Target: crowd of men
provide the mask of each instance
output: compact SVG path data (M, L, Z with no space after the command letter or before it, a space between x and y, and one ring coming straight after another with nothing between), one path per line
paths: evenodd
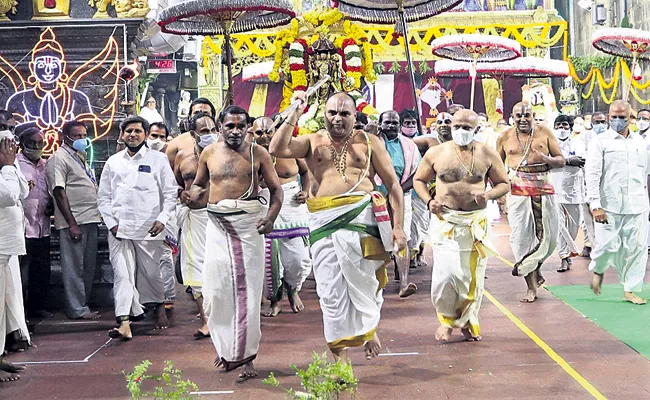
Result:
M257 376L254 365L261 337L261 316L277 317L284 293L294 314L305 309L298 293L311 272L315 278L327 345L336 358L347 362L347 349L362 346L368 359L382 351L377 332L390 265L400 283L398 297L406 298L419 290L409 279L409 269L420 265L425 241L433 248L431 296L440 325L435 338L446 342L457 328L469 342L481 340L479 316L488 256L498 254L490 240L490 209L499 200L511 226L510 241L515 259L512 275L524 277L527 290L522 302L533 303L543 282L542 265L556 249L561 259L560 273L571 270L571 257L591 254L592 290L599 295L604 271L615 268L624 287L624 299L638 305L646 302L634 294L642 289L648 255L648 173L650 110L641 110L632 126L630 104L616 100L607 113L594 113L583 121L579 132L573 118L560 115L551 127L536 118L529 103L518 103L512 111L512 126L502 119L493 130L487 116L453 105L438 115L429 133L418 132L418 115L411 110L383 112L376 122L356 110L354 98L345 93L332 94L324 106L325 128L313 135L294 135L307 101L306 93L296 92L292 100L300 106L285 115L253 119L239 106L228 106L219 113L206 98L193 100L186 132L172 139L165 124L133 116L121 122L117 152L108 159L98 180L87 162L88 132L84 124L74 120L63 125L61 147L47 159L43 158L44 138L38 128L18 126L11 112L0 111L0 327L0 349L23 350L31 343L24 318L51 318L46 301L50 275L50 227L52 219L60 237L61 270L68 319L96 319L101 316L89 307L97 259L97 231L102 221L108 230L109 259L113 269L116 326L107 333L112 339L131 340L131 324L144 319L149 311L156 330L169 327L166 310L173 307L175 292L174 266L178 258L183 284L196 302L201 321L194 338L211 338L217 353L216 365L228 371L241 368L238 382ZM0 359L0 381L14 381L25 368ZM585 248L579 252L575 241L581 226L585 232Z

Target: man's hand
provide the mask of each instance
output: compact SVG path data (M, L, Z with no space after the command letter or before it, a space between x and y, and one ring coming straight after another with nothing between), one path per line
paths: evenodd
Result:
M294 200L298 203L301 204L305 204L307 199L308 199L308 193L305 191L301 191L294 196Z
M191 200L190 192L186 190L182 190L184 191L181 191L179 196L181 203L188 205Z
M81 230L77 224L76 224L69 226L69 233L70 237L73 242L77 242L81 241L82 237L82 233Z
M434 199L429 202L429 210L430 212L439 216L442 212L443 208L443 204L438 201Z
M487 198L487 193L485 192L480 192L478 193L472 194L474 197L474 199L478 206L485 207L487 204L488 199Z
M398 251L401 251L407 248L407 239L403 229L393 229L392 232L392 239L393 243L397 246Z
M370 119L364 130L368 133L372 135L378 135L378 123L376 120L372 119Z
M581 157L575 156L571 156L573 157L569 157L566 161L566 164L570 166L581 167L583 167L585 164L585 159Z
M152 238L158 235L163 232L165 228L164 224L158 221L155 221L152 226L150 230L148 232Z
M264 218L259 220L257 224L257 230L259 234L266 234L270 233L273 229L273 221L271 220L267 217Z
M15 161L16 153L16 142L12 139L5 138L0 140L0 168L7 166L13 166Z
M110 229L110 231L114 238L118 239L119 241L119 238L117 238L117 234L118 232L119 226L114 226L114 227Z
M307 102L308 100L306 93L307 92L301 91L297 91L293 93L293 95L291 101L292 104L295 100L301 104L297 107L299 111L304 112L308 104Z
M595 222L600 223L608 224L608 219L605 211L601 208L591 211L594 218Z

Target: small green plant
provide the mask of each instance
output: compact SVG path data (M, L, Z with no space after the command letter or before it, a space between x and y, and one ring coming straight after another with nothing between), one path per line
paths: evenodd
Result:
M301 380L301 384L306 393L296 391L290 388L288 389L282 386L280 382L274 374L270 373L269 377L263 380L263 383L283 389L290 398L300 398L312 400L334 400L339 399L340 393L347 392L354 394L358 385L358 381L354 376L353 370L351 364L343 364L339 361L332 363L328 362L326 352L321 357L315 352L313 352L313 361L305 371L292 364L291 368Z
M173 361L165 361L165 367L160 375L149 375L147 373L152 364L149 360L145 360L134 368L133 372L128 374L123 371L127 381L127 388L131 394L132 399L138 399L151 398L157 400L171 400L194 399L199 397L190 393L198 391L198 386L189 380L184 380L183 375L181 370L174 368ZM142 392L142 385L146 380L151 380L157 383L154 390L150 392Z

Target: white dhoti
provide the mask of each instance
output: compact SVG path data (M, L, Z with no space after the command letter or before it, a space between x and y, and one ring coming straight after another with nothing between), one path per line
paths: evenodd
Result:
M417 196L413 196L412 201L412 206L413 212L411 225L410 229L411 233L411 238L409 242L409 248L413 251L412 258L418 255L420 246L426 241L429 228L430 214L425 203ZM407 224L404 229L408 229Z
M411 227L413 223L413 202L410 190L408 193L404 193L404 223L403 221L404 231L408 242L410 242L412 238L412 233Z
M648 225L648 213L624 215L607 212L608 224L595 223L595 244L591 254L592 261L589 266L589 270L595 273L602 274L610 267L615 269L622 284L625 292L638 292L642 290L648 257L647 245Z
M478 316L482 300L486 267L489 254L496 253L488 238L489 230L488 213L487 209L468 212L445 210L443 214L443 220L437 223L430 239L432 244L434 264L432 272L431 298L441 325L451 328L468 329L473 337L480 337L480 328Z
M300 184L296 181L283 184L283 204L277 219L274 224L274 231L266 235L265 268L265 297L277 301L281 300L283 288L283 281L288 286L287 290L299 292L304 282L310 273L312 266L309 248L309 217L306 205L297 203L294 198L301 190Z
M224 200L215 205L209 203L205 248L210 250L206 252L203 268L203 292L205 312L208 317L207 325L220 362L228 370L234 369L256 358L261 338L260 319L260 309L264 278L264 237L257 232L257 225L264 207L256 200Z
M165 243L160 261L160 268L164 286L164 302L167 304L173 304L175 299L175 289L176 283L174 267L175 263L174 256L174 251L177 250L178 242L178 234L177 219L174 214L165 225Z
M0 254L0 354L4 352L6 335L19 330L21 338L31 344L29 332L26 323L23 304L22 289L18 256L4 255Z
M114 289L115 313L118 323L129 320L141 319L145 311L144 306L154 307L164 303L164 285L160 269L160 261L165 245L163 240L141 240L117 239L108 233L109 257L114 273Z
M545 260L552 255L556 248L559 229L558 212L554 196L554 189L550 179L550 173L547 165L532 165L525 167L521 167L516 171L510 170L511 186L511 194L507 196L508 220L511 229L510 242L516 262L512 274L516 276L526 276L540 267Z
M177 208L178 220L181 227L181 231L179 243L181 248L180 255L181 275L183 279L183 284L190 287L193 295L195 299L200 298L203 284L203 277L202 273L205 256L206 230L208 223L208 213L206 208L200 209L190 209L186 205L182 205Z
M371 195L360 191L339 196L309 199L307 203L310 211L310 237L314 272L320 304L323 315L324 335L330 349L337 350L349 347L357 347L372 339L379 322L383 299L381 290L387 282L385 265L388 260L388 255L379 237L380 233L372 204ZM382 220L389 220L384 205Z
M560 231L558 235L557 249L559 257L563 259L578 255L574 243L580 228L581 214L581 204L559 204L558 214L560 226L564 226L565 230L563 235ZM573 242L569 242L570 239Z

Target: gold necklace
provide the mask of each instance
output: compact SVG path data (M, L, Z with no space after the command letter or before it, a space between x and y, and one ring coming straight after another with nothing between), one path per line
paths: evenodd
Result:
M475 159L474 146L472 146L471 155L472 155L471 168L470 166L469 170L462 160L458 151L456 147L454 147L454 150L458 160L464 169L465 169L469 176L472 176L475 164Z
M337 152L333 144L332 138L329 132L327 132L328 137L330 141L330 146L329 144L331 155L333 160L337 171L342 178L345 183L349 182L346 174L347 166L347 150L352 137L352 133L351 132L345 140L340 153Z

